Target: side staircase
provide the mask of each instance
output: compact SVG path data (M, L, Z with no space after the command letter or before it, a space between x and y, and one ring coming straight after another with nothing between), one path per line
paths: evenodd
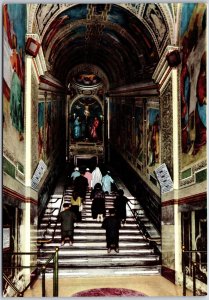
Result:
M38 260L40 264L45 263L50 255L54 252L56 247L59 247L59 276L80 277L84 276L88 277L97 276L115 276L132 275L136 274L141 275L159 275L161 272L160 252L156 252L156 249L142 231L134 215L136 211L138 218L144 219L144 223L150 228L149 222L144 215L138 204L138 207L132 207L134 202L134 198L130 196L130 202L128 206L126 224L120 229L119 244L119 253L115 253L113 249L110 254L107 253L106 244L105 230L101 228L101 223L91 218L91 203L90 194L88 192L82 213L82 222L77 223L74 232L74 246L69 246L68 242L62 247L60 247L61 237L61 224L57 222L57 217L64 202L70 202L70 198L73 190L69 188L64 191L64 196L54 195L49 202L41 222L39 232L40 252ZM113 203L115 195L106 196L106 215L108 215L109 208L113 207ZM49 277L52 273L52 269L48 268L46 271Z

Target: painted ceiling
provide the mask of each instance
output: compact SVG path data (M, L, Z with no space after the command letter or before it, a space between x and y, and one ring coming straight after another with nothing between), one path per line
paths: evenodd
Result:
M45 57L50 65L51 71L54 76L67 85L71 77L69 74L73 68L75 76L75 66L86 65L93 65L102 70L107 77L112 88L120 85L151 80L154 69L159 59L159 52L169 43L168 32L168 26L164 18L163 12L157 4L143 4L143 11L141 8L141 14L143 18L139 18L130 11L116 4L80 4L72 6L59 13L59 4L48 6L47 14L43 15L44 7L39 6L36 16L38 28L42 38L42 45ZM85 74L89 73L86 69L82 71Z

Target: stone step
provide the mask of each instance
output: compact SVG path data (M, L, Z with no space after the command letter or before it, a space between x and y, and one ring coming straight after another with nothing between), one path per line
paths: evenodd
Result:
M115 253L113 250L108 255L106 245L106 239L105 230L101 228L102 223L92 219L91 206L93 202L88 191L86 197L83 207L82 216L82 222L75 222L74 235L74 243L71 247L67 241L64 246L60 247L61 237L61 223L57 221L57 215L64 202L70 203L70 199L72 195L73 188L66 189L63 196L58 195L51 197L46 209L40 225L39 235L49 239L53 237L53 241L42 245L40 249L40 256L37 262L44 264L57 247L59 250L58 254L59 260L59 276L71 277L100 276L117 276L138 274L139 275L159 275L161 271L160 261L160 257L150 245L150 243L142 234L134 216L133 217L132 211L136 214L145 225L147 229L154 232L153 226L145 215L144 211L134 197L129 196L129 200L130 208L127 204L127 215L126 224L122 226L119 232L119 253ZM109 216L108 209L114 207L114 200L117 196L113 193L105 197L105 201L106 215ZM46 276L52 276L52 269L47 268Z
M106 241L105 236L103 240L93 240L95 241L84 239L76 239L74 236L74 246L86 249L87 248L94 248L106 247ZM142 248L149 248L149 242L146 242L141 240L137 241L133 241L119 240L120 249L121 248L126 247L133 248L131 247L137 248L135 247ZM44 247L55 247L59 246L61 241L61 237L56 237L58 238L54 238L54 240L52 243L48 244L44 244L43 248Z
M52 244L45 244L40 251L40 253L44 253L49 255L55 252L55 248L59 248L59 255L65 255L63 254L71 255L75 255L82 256L107 255L107 250L106 245L103 245L103 247L92 247L94 248L86 247L78 247L77 243L73 243L75 244L73 246L69 246L67 242L64 246L60 247L60 243L54 243ZM141 254L152 255L154 254L154 250L147 246L142 248L138 247L130 248L126 246L127 247L121 247L121 245L119 245L119 253L127 256L131 256Z
M97 223L91 222L84 222L84 221L81 223L76 224L74 229L76 230L77 228L79 231L80 227L82 229L87 229L87 231L90 227L92 229L94 228L104 230L101 226L102 226L102 223L98 222ZM119 230L123 231L121 230L126 229L132 230L130 229L136 229L134 230L138 229L138 233L139 231L138 226L136 224L132 223L128 224L127 223ZM60 229L61 228L61 224L59 222L56 227L56 229ZM50 227L51 229L55 228L55 224L51 224ZM48 228L43 226L42 228Z
M74 234L81 233L79 234L91 235L89 234L100 235L101 233L101 228L81 228L75 227L74 232ZM138 235L141 237L141 235L139 235L139 231L138 227L137 229L132 228L130 229L126 229L125 227L121 227L123 228L119 229L120 234L128 234L128 236L133 235L135 236ZM47 231L49 234L54 232L54 229L52 228L48 228ZM45 229L39 229L39 233L42 234L47 230ZM60 229L56 229L56 233L61 234L61 229L59 228Z
M59 271L59 276L62 277L71 277L75 278L88 277L109 276L120 276L124 275L129 276L135 275L152 276L160 275L161 273L161 266L157 266L143 267L144 266L131 268L132 267L122 267L124 268L120 269L117 267L114 268L109 266L105 268L98 267L98 268L93 267L93 268L88 267L88 268L79 269L69 268L60 268ZM51 269L52 270L47 269L46 277L48 278L52 278L53 276L53 270Z
M59 268L63 267L67 268L74 267L74 268L79 266L79 268L84 267L93 267L97 268L98 266L103 267L114 267L116 263L118 267L123 267L127 266L131 267L136 266L152 266L157 264L158 258L153 256L148 259L147 260L146 256L130 258L130 257L124 258L126 257L121 257L117 256L117 253L113 254L111 258L110 259L108 252L107 255L102 257L85 257L81 258L77 257L59 257ZM47 258L39 258L37 263L44 264L47 262ZM52 263L51 266L52 268Z

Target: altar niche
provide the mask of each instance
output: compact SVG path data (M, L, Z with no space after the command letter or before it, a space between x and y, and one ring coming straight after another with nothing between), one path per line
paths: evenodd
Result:
M84 142L103 143L103 113L102 108L99 102L95 99L91 97L82 97L77 100L72 104L69 117L69 129L70 143L73 144L79 142Z

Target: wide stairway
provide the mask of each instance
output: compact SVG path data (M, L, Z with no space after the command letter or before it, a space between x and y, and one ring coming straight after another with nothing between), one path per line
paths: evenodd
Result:
M39 232L39 239L43 241L40 248L39 263L45 263L50 255L54 252L56 247L59 247L59 276L79 277L105 276L112 275L117 276L138 274L139 275L159 275L161 271L160 258L160 254L156 252L149 239L147 239L140 229L140 227L134 216L134 210L130 209L127 214L126 224L120 229L119 242L119 254L112 250L110 254L107 253L106 243L105 230L101 228L101 223L91 218L91 204L90 193L87 192L87 196L82 213L82 222L77 223L74 232L74 245L70 247L68 242L62 247L60 247L61 239L61 224L57 222L57 216L61 209L64 202L70 202L70 198L72 194L72 190L69 186L64 192L64 196L60 197L57 195L52 196L48 204L41 222ZM106 208L106 215L108 215L109 208L113 207L113 202L116 195L112 194L105 198ZM141 208L137 206L137 215L148 224L148 227L152 227L146 218ZM48 277L52 272L52 268L47 268ZM130 197L130 201L134 201L133 197Z

